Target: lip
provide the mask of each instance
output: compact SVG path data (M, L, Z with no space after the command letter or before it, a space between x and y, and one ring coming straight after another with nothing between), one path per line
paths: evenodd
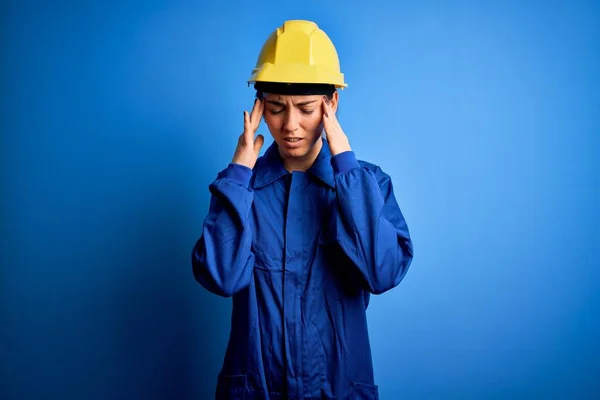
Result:
M286 138L284 138L283 142L285 143L286 147L291 148L295 148L300 147L303 142L304 138L300 138L288 137ZM298 139L298 140L294 142L291 142L287 139Z

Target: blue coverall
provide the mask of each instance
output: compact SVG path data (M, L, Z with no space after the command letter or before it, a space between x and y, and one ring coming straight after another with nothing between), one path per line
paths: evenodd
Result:
M218 295L232 298L233 305L230 336L222 368L217 378L216 399L378 399L378 387L374 381L366 314L370 294L380 294L398 285L405 275L413 257L413 246L407 225L395 198L390 177L374 164L357 160L353 151L344 152L332 157L327 141L323 138L323 147L313 165L305 172L288 172L284 167L275 141L252 169L238 164L229 164L210 185L211 201L201 234L192 251L192 262L195 279L208 290Z

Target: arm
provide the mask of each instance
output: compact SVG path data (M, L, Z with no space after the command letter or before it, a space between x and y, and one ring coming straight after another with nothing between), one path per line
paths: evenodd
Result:
M232 163L224 170L220 172L217 178L209 187L211 194L210 208L204 222L201 236L193 248L192 255L192 268L195 279L204 287L211 292L224 297L229 297L249 285L252 273L254 261L254 255L251 250L252 234L249 223L250 211L253 199L253 192L248 188L252 170L248 167Z
M395 198L390 177L379 169L371 171L359 164L352 151L346 151L333 156L331 161L334 171L337 193L336 239L346 255L351 259L366 283L366 289L373 294L380 294L397 286L404 277L413 259L413 246L407 225Z
M260 135L254 136L264 110L264 102L255 100L251 114L244 110L244 132L240 135L234 156L227 168L219 173L216 180L209 186L211 197L209 212L205 219L201 236L194 246L192 252L192 267L195 279L208 290L223 297L229 297L248 286L251 280L255 256L252 252L252 233L249 221L254 192L248 187L259 152L264 143L264 137Z

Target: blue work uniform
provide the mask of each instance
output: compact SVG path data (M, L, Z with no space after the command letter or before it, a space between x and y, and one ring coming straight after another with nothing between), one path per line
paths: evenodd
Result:
M395 198L390 177L374 164L358 160L352 150L332 156L327 141L323 139L323 146L315 162L306 172L285 170L275 141L257 161L253 169L231 162L209 186L211 197L210 206L200 237L191 252L194 278L211 293L232 298L233 305L230 336L222 368L217 378L216 399L338 399L378 399L378 388L374 380L366 313L370 294L380 294L398 285L405 275L413 257L413 247L407 225Z

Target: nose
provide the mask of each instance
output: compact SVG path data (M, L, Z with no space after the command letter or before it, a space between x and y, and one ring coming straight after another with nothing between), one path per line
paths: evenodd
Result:
M296 131L299 127L299 123L297 113L297 111L293 108L287 112L286 113L286 117L284 123L284 131L288 132L292 132Z

